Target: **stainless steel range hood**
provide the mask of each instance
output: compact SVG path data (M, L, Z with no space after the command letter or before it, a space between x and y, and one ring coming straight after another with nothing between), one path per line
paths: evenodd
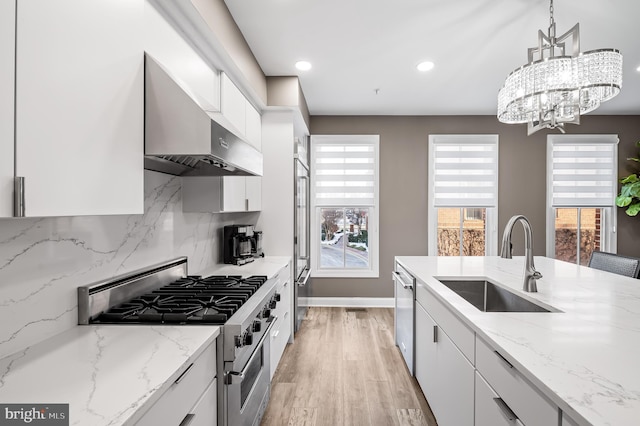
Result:
M262 176L263 170L262 154L245 140L231 131L233 127L221 113L204 110L186 88L163 67L150 56L145 55L145 169L176 175L193 176L210 176L229 175Z

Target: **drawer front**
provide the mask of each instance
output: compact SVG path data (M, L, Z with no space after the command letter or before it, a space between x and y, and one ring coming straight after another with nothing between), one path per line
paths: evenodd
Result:
M475 424L479 426L518 426L522 424L517 417L508 406L495 392L476 370L475 385Z
M182 373L157 401L143 416L135 425L140 426L155 426L159 425L178 426L189 413L190 409L195 406L200 397L207 389L216 375L216 342L214 342L205 349L201 355L190 364L183 368Z
M475 333L469 328L429 291L427 291L423 282L417 281L417 294L418 301L425 309L442 329L446 332L454 343L473 365L475 361Z
M270 378L272 379L288 342L291 331L291 323L288 311L283 317L279 317L271 332L270 364Z
M278 280L278 285L277 283L276 288L280 287L281 286L286 282L290 280L290 264L288 264L278 272L275 278Z
M280 295L280 301L276 303L276 307L273 313L275 315L280 319L284 318L285 314L288 315L288 313L291 309L291 293L292 287L289 281L283 283L280 287L276 289L276 293Z
M514 412L523 423L528 426L549 426L558 425L559 413L558 408L530 383L497 352L478 337L476 344L476 368L488 383Z
M190 414L191 420L189 423L185 423L186 419L181 423L190 426L213 426L217 425L217 379L214 379L200 399L192 409Z

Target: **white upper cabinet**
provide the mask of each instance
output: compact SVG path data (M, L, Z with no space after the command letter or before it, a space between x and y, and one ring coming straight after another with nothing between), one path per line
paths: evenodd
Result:
M245 187L246 207L247 211L260 211L262 207L262 177L252 176L246 176Z
M206 212L213 213L261 211L261 177L247 176L189 176L182 178L183 212Z
M249 142L261 152L262 146L262 130L261 115L247 100L246 105L246 137Z
M222 73L221 76L221 113L229 122L234 127L234 131L242 136L245 136L246 119L246 100L244 96L226 74Z
M144 27L145 39L144 45L145 51L167 70L171 73L172 77L205 111L220 112L220 81L219 72L209 65L202 57L172 26L154 6L145 1L144 11L145 17Z
M143 213L143 72L144 0L113 1L107 0L19 0L17 14L16 81L16 175L25 177L25 216L63 216Z
M253 145L256 149L261 150L262 130L261 116L259 111L255 109L233 82L229 78L225 73L221 73L221 112L223 116L231 126L233 131Z
M15 1L4 0L0 2L0 217L9 217L13 215L13 188L14 166L14 79L15 53Z
M230 212L236 212L247 211L248 201L246 194L246 178L244 177L224 176L226 177L222 177L222 185L221 189L222 195L222 202L221 211Z

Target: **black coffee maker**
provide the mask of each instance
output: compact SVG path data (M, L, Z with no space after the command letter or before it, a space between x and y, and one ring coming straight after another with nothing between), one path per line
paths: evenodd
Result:
M242 265L253 261L254 259L252 252L252 245L254 234L254 225L228 225L223 228L223 260L225 264L229 264Z

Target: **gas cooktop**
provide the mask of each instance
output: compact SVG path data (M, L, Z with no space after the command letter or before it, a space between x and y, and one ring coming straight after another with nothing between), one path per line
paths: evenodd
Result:
M239 276L210 276L204 278L200 276L188 276L176 280L168 284L114 306L99 315L90 322L95 323L111 324L120 323L151 323L206 324L223 325L267 280L267 276L253 276L246 278Z

